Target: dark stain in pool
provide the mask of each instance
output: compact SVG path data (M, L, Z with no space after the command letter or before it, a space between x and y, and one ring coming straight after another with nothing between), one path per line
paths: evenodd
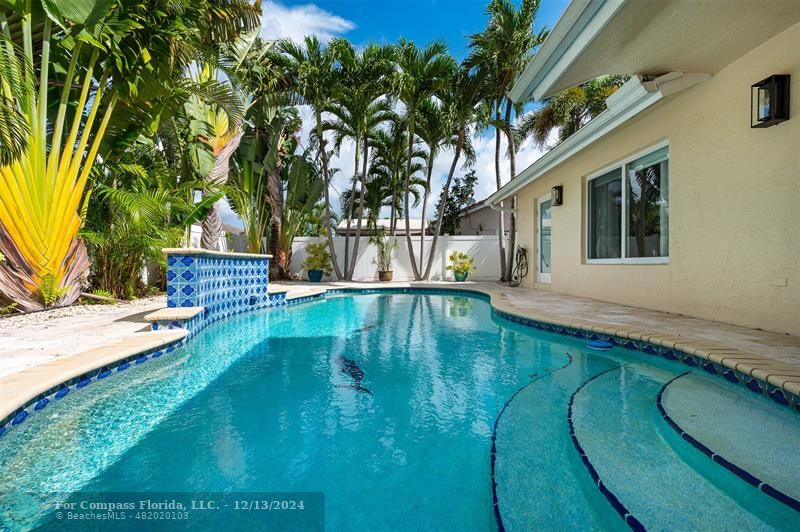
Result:
M336 360L338 365L340 366L341 372L353 379L354 383L353 385L345 386L336 386L339 387L347 387L363 393L373 394L370 390L362 386L361 383L365 375L363 370L358 366L357 362L349 358L340 355Z

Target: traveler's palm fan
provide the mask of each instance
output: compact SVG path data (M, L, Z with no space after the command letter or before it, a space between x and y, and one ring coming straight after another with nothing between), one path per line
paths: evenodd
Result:
M81 221L79 213L92 167L117 99L115 94L106 95L108 80L107 75L95 76L95 71L108 29L99 23L114 10L111 2L86 0L78 2L51 0L37 7L30 2L0 0L0 251L7 259L0 263L0 291L26 311L40 309L47 303L70 303L78 297L89 266L86 249L78 236ZM50 89L51 38L54 28L70 35L74 43L68 58L69 63L60 88ZM52 123L48 121L49 97L61 93ZM69 102L69 96L74 83L79 86L78 102ZM41 58L38 72L34 65L34 57ZM115 31L126 31L118 26Z

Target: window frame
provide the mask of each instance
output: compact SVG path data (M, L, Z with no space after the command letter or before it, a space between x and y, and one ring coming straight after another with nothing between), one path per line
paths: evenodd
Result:
M627 257L628 249L628 241L627 236L629 183L626 168L632 162L665 147L668 148L667 162L670 158L668 139L649 146L587 175L584 181L584 221L583 225L584 235L584 250L583 255L585 264L669 264L669 255L662 257ZM611 258L593 259L589 258L590 242L589 243L590 233L589 229L590 221L589 186L592 181L616 169L620 169L622 184L621 224L620 228L621 242L621 258ZM671 220L667 219L667 228ZM668 188L668 199L670 194Z

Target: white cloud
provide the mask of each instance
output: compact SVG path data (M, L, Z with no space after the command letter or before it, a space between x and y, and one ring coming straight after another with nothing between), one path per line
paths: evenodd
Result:
M267 39L291 39L300 42L307 35L316 35L320 41L326 42L355 28L355 23L351 21L320 8L314 4L309 4L294 6L285 6L273 0L268 0L263 4L262 27L261 35Z

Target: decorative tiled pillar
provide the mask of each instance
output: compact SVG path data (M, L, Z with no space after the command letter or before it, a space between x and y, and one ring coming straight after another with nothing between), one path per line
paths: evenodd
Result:
M167 279L167 307L204 307L203 320L206 324L237 313L269 306L270 302L268 287L269 255L246 254L217 252L199 249L164 249L168 261Z

